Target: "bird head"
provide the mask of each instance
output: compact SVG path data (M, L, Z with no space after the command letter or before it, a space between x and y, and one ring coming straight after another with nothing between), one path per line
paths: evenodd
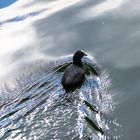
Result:
M88 55L83 52L84 51L79 50L75 52L73 56L73 63L79 65L83 63L81 61L82 57L87 56Z

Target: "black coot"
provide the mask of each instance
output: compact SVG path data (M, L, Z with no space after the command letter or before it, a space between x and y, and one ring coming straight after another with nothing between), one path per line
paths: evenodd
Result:
M67 92L71 91L72 90L81 85L85 77L85 73L83 65L81 61L81 58L84 56L86 56L86 54L80 50L79 50L75 52L73 56L73 63L66 69L61 81L63 87L66 91Z

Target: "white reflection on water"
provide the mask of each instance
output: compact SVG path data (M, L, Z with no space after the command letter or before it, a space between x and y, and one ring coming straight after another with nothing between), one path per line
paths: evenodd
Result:
M120 0L112 0L114 1L110 0L105 0L107 1L104 1L96 5L94 5L91 7L89 8L88 6L88 9L84 9L84 10L79 13L81 14L77 14L77 17L81 19L85 19L87 20L93 18L97 16L99 16L103 14L105 14L105 13L118 8L126 1Z
M60 10L68 7L71 6L76 3L80 1L81 0L69 0L65 1L65 0L49 2L50 3L44 2L46 3L42 2L38 2L34 0L33 0L31 1L30 2L30 3L34 3L30 6L26 6L27 2L25 1L19 1L12 5L12 6L1 10L1 15L5 15L3 16L1 16L1 20L0 22L3 22L9 19L14 18L18 16L25 16L35 11L42 11L40 10L44 9L47 11L43 13L43 14L36 18L34 19L38 19L46 17ZM30 20L29 18L28 20ZM33 20L32 18L31 20Z
M6 25L4 30L1 30L0 35L1 41L0 50L0 70L1 68L0 74L3 74L7 72L5 71L8 71L10 67L13 67L15 63L13 64L11 61L11 57L13 53L25 47L30 46L35 46L36 40L36 38L34 30L32 27L33 26L25 25L21 26L21 24L19 23L16 24L12 25ZM35 54L34 49L31 51L27 53L31 55L27 55L30 56L32 55L30 54ZM18 61L19 57L16 61ZM6 66L6 68L3 67ZM28 59L30 58L29 56Z
M44 3L43 1L37 2L33 0L28 3L25 1L18 1L16 2L12 5L6 8L1 9L0 12L0 26L1 24L0 31L0 36L1 40L0 45L0 72L0 76L10 71L18 65L18 62L25 62L35 58L45 57L41 54L40 54L37 48L38 44L38 40L36 36L36 32L33 23L37 20L42 19L40 18L45 18L58 11L65 8L70 6L78 2L80 0L69 0L65 1L65 0L58 1L46 2ZM16 51L20 51L18 59L16 59L16 62L12 62L12 56ZM23 57L23 52L25 52Z

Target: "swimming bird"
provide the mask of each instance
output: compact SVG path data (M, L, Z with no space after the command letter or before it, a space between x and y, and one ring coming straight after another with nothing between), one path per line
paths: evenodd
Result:
M81 85L85 78L85 73L83 65L81 61L82 57L87 56L83 51L79 50L75 52L73 56L73 63L69 66L68 67L65 71L61 80L62 85L63 87L66 91L67 92L74 90L75 88Z

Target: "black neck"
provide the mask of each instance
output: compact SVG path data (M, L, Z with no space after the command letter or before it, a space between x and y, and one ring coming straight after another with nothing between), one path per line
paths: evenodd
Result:
M73 57L73 63L76 65L82 65L81 58L77 57Z

